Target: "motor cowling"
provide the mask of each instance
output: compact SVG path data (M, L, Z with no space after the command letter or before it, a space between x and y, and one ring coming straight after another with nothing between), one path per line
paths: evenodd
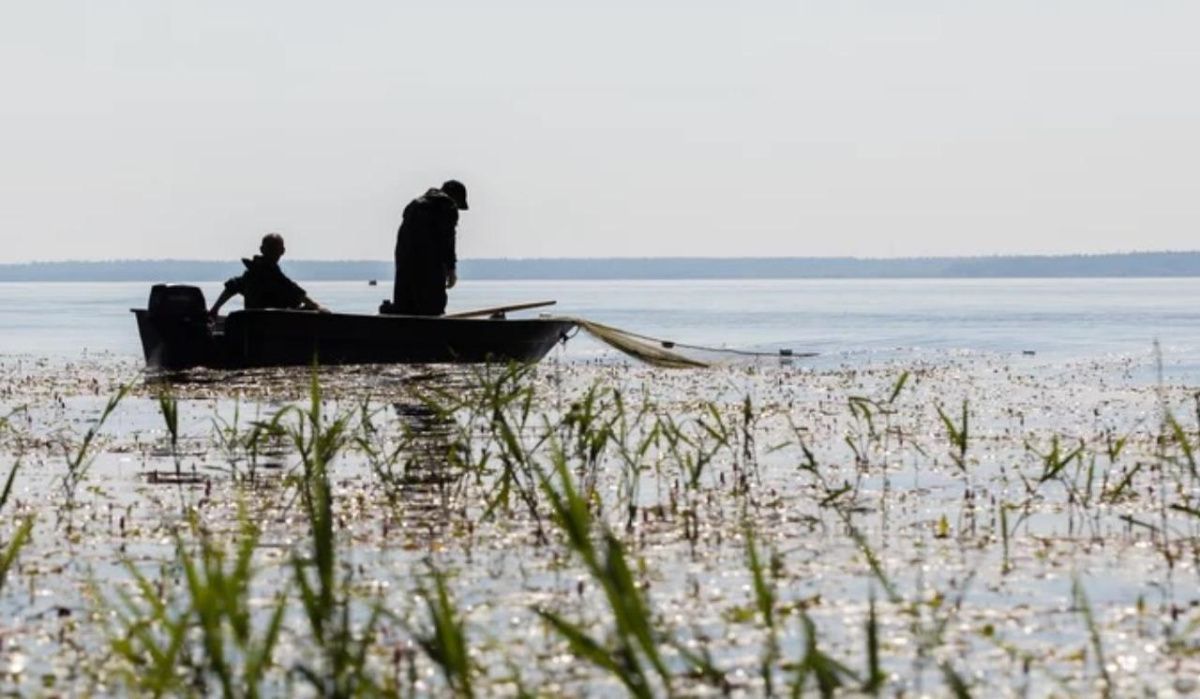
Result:
M157 284L152 286L147 308L151 315L157 317L171 317L186 319L204 320L207 312L206 300L201 289L188 285L179 285Z
M157 284L152 287L145 314L139 316L139 329L148 366L165 369L184 369L196 366L211 365L216 355L203 292L197 286Z

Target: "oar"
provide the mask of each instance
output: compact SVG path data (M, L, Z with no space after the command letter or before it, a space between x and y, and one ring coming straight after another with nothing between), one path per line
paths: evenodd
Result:
M503 315L508 312L549 306L557 304L555 300L532 302L502 306L493 307L447 314L442 317L446 318L469 318L473 317Z

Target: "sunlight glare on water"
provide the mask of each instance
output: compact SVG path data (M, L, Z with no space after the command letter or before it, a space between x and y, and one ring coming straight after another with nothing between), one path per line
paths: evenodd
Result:
M1200 297L1200 279L941 279L937 280L880 280L462 281L450 294L450 312L513 303L557 299L551 313L582 317L637 332L682 343L773 352L781 348L821 352L821 361L854 362L859 357L905 356L962 351L1007 354L1034 353L1040 360L1073 361L1116 356L1150 358L1155 339L1161 342L1168 375L1200 376L1200 313L1194 300ZM145 306L150 284L140 283L0 283L0 352L72 358L85 352L137 357L141 352L130 308ZM359 282L304 282L311 296L334 310L373 314L391 286L383 279L378 287ZM582 336L571 342L563 355L567 359L592 359L612 352ZM222 286L211 281L200 285L211 303ZM537 310L514 315L531 317Z

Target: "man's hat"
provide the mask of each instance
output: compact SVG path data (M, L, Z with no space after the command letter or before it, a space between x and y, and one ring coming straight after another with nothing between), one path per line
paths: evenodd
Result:
M465 186L460 182L456 180L448 180L441 186L441 190L453 199L460 210L468 210L467 194Z

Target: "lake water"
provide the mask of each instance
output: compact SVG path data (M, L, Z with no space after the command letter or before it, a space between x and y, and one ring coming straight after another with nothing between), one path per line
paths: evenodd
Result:
M995 353L1057 362L1130 357L1150 368L1154 341L1159 339L1168 375L1200 378L1200 279L991 279L987 280L719 280L651 281L464 281L451 292L450 311L555 298L554 313L579 316L676 342L773 352L780 348L820 352L815 365L964 352ZM133 357L141 355L131 307L145 307L149 283L0 283L0 353L63 357L102 353ZM364 282L306 282L313 298L338 311L373 313L391 285L369 286ZM611 352L587 337L573 339L561 354L568 361L611 356ZM221 289L218 283L200 284L211 301Z
M764 696L761 667L773 667L777 690L816 637L824 653L856 670L869 662L864 630L877 608L884 695L950 695L939 662L950 662L977 696L1096 696L1107 682L1113 696L1177 696L1196 692L1200 643L1200 479L1195 468L1200 374L1200 280L940 280L465 282L452 292L452 310L554 298L557 311L680 342L755 350L818 351L818 357L689 371L614 365L622 357L581 335L536 372L480 391L486 373L407 367L333 369L322 373L324 424L346 426L333 467L337 559L347 572L346 607L361 625L376 601L406 623L388 623L368 654L381 677L396 674L404 650L428 695L450 693L411 635L429 624L421 596L428 564L446 571L469 640L480 694L511 693L513 666L527 684L553 696L623 696L617 681L577 658L537 610L554 611L598 638L612 638L612 616L599 576L570 551L549 508L555 480L530 487L552 462L590 486L596 521L628 547L659 639L680 695L711 693L673 648L694 647L711 657L739 696ZM36 532L0 597L0 618L10 619L0 651L0 687L15 694L111 695L151 673L113 653L111 639L133 635L100 605L135 591L127 563L152 580L153 599L180 608L186 596L174 535L193 545L202 531L231 552L239 515L264 529L253 559L253 626L265 629L272 599L289 595L279 645L262 696L293 695L296 666L319 667L320 647L298 601L291 561L310 552L311 517L303 509L305 419L293 409L309 396L308 370L204 372L168 385L136 376L141 351L130 308L145 305L149 284L0 284L0 419L0 478L20 461L12 499L0 514L0 540L28 515ZM315 298L337 310L371 313L389 289L345 282L306 284ZM779 638L760 621L747 554L751 544L769 561ZM276 421L295 430L291 440L259 429ZM104 407L123 385L131 390L107 419ZM1156 339L1167 381L1157 387ZM1104 647L1103 679L1092 649ZM202 284L211 300L221 286Z

